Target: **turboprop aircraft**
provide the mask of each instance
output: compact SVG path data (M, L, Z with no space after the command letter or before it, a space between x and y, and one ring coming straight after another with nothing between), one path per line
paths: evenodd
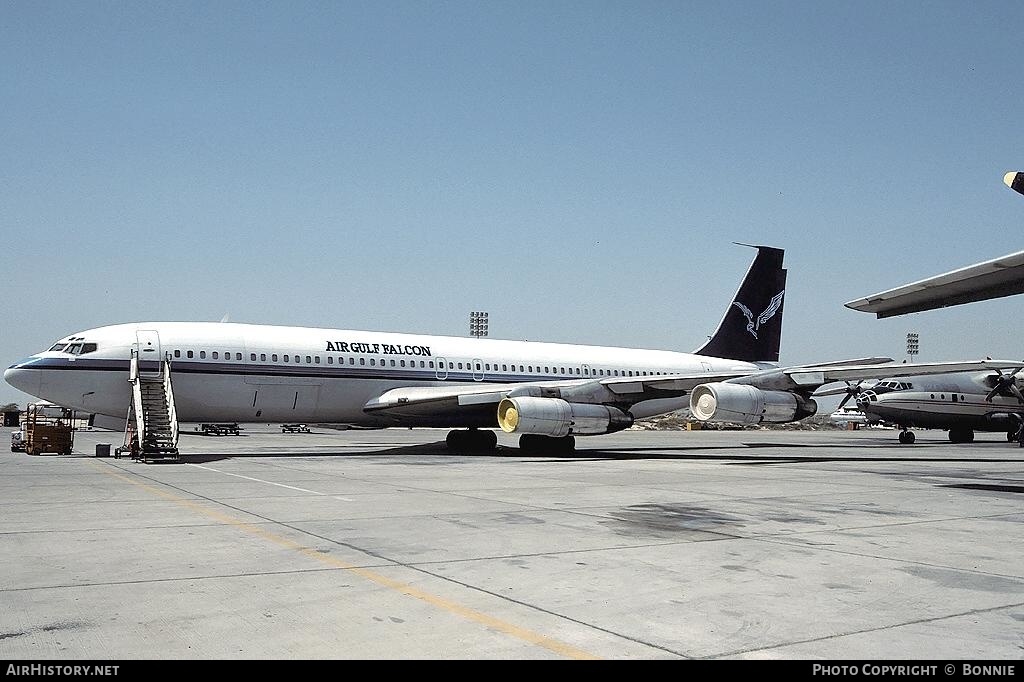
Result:
M915 435L908 427L920 427L948 429L948 440L954 443L973 443L975 431L1005 432L1009 441L1018 441L1024 448L1024 397L1016 382L1018 372L1024 367L1022 362L1007 374L1000 370L923 376L906 376L889 378L856 395L856 404L865 414L903 427L899 437L900 443L909 444L915 443Z

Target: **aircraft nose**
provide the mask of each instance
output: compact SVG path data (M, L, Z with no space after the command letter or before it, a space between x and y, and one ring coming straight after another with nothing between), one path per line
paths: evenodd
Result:
M34 396L38 396L40 389L41 373L33 370L24 368L21 364L16 364L4 371L4 380L10 385L19 390Z

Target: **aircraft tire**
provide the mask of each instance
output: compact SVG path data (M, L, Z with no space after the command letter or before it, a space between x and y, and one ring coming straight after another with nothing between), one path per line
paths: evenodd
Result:
M463 431L455 431L453 430L448 433L446 437L446 444L449 450L456 452L461 452L465 439L463 434L468 433Z
M971 429L949 429L948 436L951 443L970 443L974 441L974 431Z
M519 444L519 448L522 454L541 454L543 443L540 436L529 434L520 435Z
M461 454L477 454L493 452L497 444L497 438L495 432L488 430L480 431L474 429L470 430L456 430L450 431L446 438L446 444L449 450Z
M910 431L904 431L899 434L899 442L902 444L912 444L915 442L916 438L914 433Z

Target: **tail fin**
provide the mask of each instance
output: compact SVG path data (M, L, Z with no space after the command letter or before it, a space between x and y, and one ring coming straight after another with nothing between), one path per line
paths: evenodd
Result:
M761 361L777 362L779 358L786 277L787 271L782 268L784 250L765 246L757 246L758 253L750 267L733 301L729 306L716 332L704 346L694 352L699 355L753 362Z

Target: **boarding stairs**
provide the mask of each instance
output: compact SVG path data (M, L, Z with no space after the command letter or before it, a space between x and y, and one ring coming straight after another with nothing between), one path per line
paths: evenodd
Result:
M132 351L129 381L132 386L132 399L128 412L124 444L119 452L130 452L132 458L148 463L157 462L178 461L179 455L177 447L179 432L171 380L171 362L166 356L160 363L157 371L142 371L137 351ZM157 364L147 360L146 365Z

